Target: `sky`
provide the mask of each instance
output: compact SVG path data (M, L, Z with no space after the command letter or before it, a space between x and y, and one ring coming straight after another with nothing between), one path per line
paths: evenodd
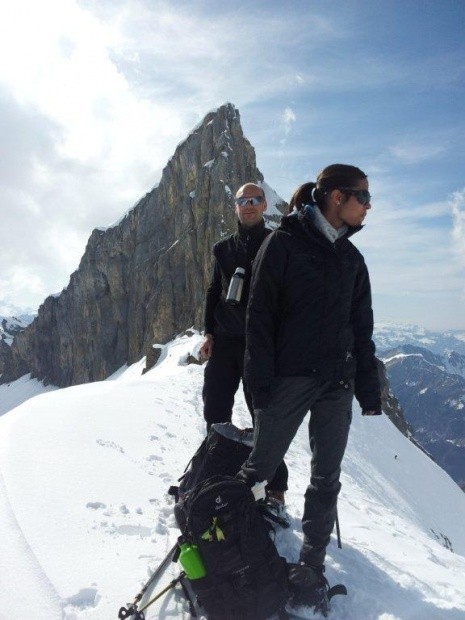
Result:
M20 620L115 620L120 607L132 602L179 536L168 488L174 485L206 434L201 404L203 366L185 363L189 354L197 355L203 339L198 332L167 344L156 366L142 375L145 360L121 369L105 381L59 389L47 388L26 377L0 387L0 529L2 558L0 570L0 606L3 616ZM347 450L343 462L338 509L342 546L339 550L334 532L328 545L325 574L331 585L345 583L349 596L334 596L330 616L334 620L463 620L465 613L465 592L462 584L465 567L464 493L436 463L397 430L386 415L364 417L355 403ZM302 424L286 455L290 480L285 502L291 523L290 529L277 529L275 542L281 556L296 563L302 541L301 520L310 464L307 423ZM168 594L146 610L146 620L171 620L191 617L180 591L176 596ZM139 604L139 611L180 573L180 565L172 563L161 578L150 586ZM242 429L251 423L242 392L237 394L232 421ZM298 617L316 620L313 612L301 609ZM2 410L5 403L14 404L20 405L10 411Z
M287 201L298 184L312 180L328 164L340 162L358 165L368 174L373 201L364 230L352 238L366 258L372 281L375 320L417 324L434 330L465 329L465 3L461 0L354 0L330 2L317 0L218 3L213 0L168 1L148 0L18 0L14 3L0 0L0 240L0 316L36 310L47 295L60 293L77 267L92 229L112 225L160 180L161 172L176 147L208 112L229 101L239 109L244 133L256 149L257 163L267 182Z

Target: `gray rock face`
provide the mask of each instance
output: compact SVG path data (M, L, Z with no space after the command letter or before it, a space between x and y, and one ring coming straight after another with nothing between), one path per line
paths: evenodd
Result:
M381 390L382 409L402 434L411 439L413 434L411 428L406 421L401 407L396 397L393 393L388 379L385 365L381 360L377 359L378 367L378 374L380 382Z
M6 368L8 368L11 363L12 356L11 349L11 345L15 336L23 330L31 323L34 317L31 315L24 315L17 316L0 317L0 382Z
M10 347L4 340L0 338L0 382L5 370L11 362L11 351Z
M72 274L68 285L59 296L48 297L42 305L34 322L14 338L1 381L10 381L28 372L40 380L62 387L106 378L123 364L135 362L148 352L154 342L165 343L178 333L191 326L202 327L204 296L210 275L212 246L218 239L236 230L233 194L239 186L248 181L263 181L263 176L257 168L254 149L243 135L239 114L233 105L227 104L208 115L177 149L165 168L159 185L150 192L116 225L105 230L96 229L92 232L78 269Z

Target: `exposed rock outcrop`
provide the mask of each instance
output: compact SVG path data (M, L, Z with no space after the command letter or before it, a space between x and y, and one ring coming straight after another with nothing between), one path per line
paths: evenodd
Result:
M378 359L378 374L380 382L382 406L383 410L395 426L399 429L402 434L411 439L413 434L412 430L405 419L402 409L398 400L392 391L387 375L386 367L382 361Z
M164 343L189 326L202 327L204 296L210 274L212 245L221 237L235 231L233 192L246 181L263 181L263 176L257 168L254 149L243 134L239 114L233 105L227 104L208 115L177 149L164 170L159 185L150 192L116 225L105 230L97 229L92 232L78 269L71 276L69 284L60 295L48 297L41 306L35 321L15 338L2 380L9 381L28 372L47 383L63 386L104 379L124 364L136 361L149 351L154 342Z
M17 316L0 317L0 383L5 370L11 366L12 356L11 348L10 348L15 336L25 329L33 320L34 316L32 315L23 314L16 317Z

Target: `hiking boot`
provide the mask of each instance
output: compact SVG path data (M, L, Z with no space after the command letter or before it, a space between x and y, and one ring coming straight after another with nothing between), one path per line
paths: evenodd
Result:
M258 502L257 505L263 517L273 524L277 524L284 528L290 528L290 518L286 510L284 502L274 498L268 493L267 498Z
M295 564L289 563L289 585L291 593L290 603L293 607L302 606L307 606L326 617L328 615L330 608L329 584L324 575L324 566L311 566L303 563Z

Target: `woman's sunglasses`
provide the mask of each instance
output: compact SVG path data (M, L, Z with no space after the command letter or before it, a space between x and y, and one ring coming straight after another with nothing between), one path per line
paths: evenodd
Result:
M340 187L339 190L345 194L351 195L355 196L357 200L361 205L365 206L371 202L371 196L369 190L359 189L355 189L343 187Z

